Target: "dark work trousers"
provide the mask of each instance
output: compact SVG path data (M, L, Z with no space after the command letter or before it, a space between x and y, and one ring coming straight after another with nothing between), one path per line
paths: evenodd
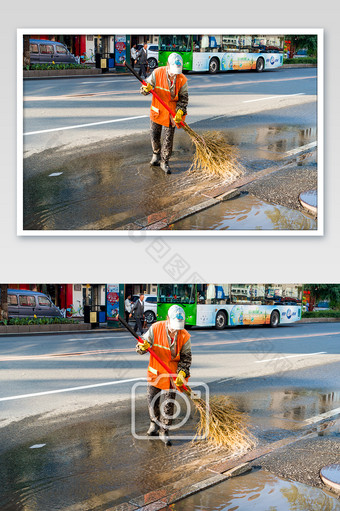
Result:
M140 77L143 76L146 78L147 76L147 63L143 64L140 64L139 75Z
M174 134L176 128L172 126L166 127L151 121L150 129L151 137L151 141L153 153L160 154L162 162L168 162L170 158L172 153ZM161 141L162 129L163 131L163 141Z
M168 431L168 430L172 423L172 419L167 417L161 416L160 406L161 402L161 394L162 390L149 384L148 383L147 390L147 395L149 414L151 422L156 422L160 423L160 427L161 431ZM163 392L164 405L162 408L167 416L173 416L174 412L174 402L176 398L176 392L170 389Z
M130 312L126 311L125 312L125 319L128 324L130 317L129 319Z
M138 329L141 333L141 334L145 333L143 331L143 318L136 317L135 320L134 330L136 333Z

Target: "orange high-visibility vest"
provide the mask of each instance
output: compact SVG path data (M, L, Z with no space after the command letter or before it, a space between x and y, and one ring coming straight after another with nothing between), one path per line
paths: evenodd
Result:
M167 365L175 376L177 372L178 363L180 359L180 352L183 346L190 338L190 335L185 329L178 331L177 340L177 352L176 357L172 359L171 353L166 332L166 321L160 321L153 324L154 341L152 349ZM152 355L150 355L150 360L147 375L148 383L160 389L170 389L170 379L167 375L166 371Z
M176 107L178 99L178 93L183 84L187 82L187 78L182 74L177 75L176 79L175 94L174 100L171 98L171 94L169 88L166 71L166 67L162 67L155 69L156 84L154 89L157 94L170 108L175 114L176 110ZM170 126L170 114L158 100L152 95L152 101L150 115L151 120L156 123L168 127ZM184 120L185 116L181 119Z

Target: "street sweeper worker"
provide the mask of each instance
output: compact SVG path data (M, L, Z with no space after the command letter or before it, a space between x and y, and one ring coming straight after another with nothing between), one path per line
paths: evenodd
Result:
M161 360L165 362L171 370L176 387L180 389L190 376L191 357L191 346L190 335L185 329L185 311L178 305L173 305L169 308L166 320L154 323L142 337L143 342L137 342L136 351L140 354L145 354L150 347ZM159 438L167 445L172 445L169 436L169 429L172 423L176 394L169 375L156 359L150 355L147 377L148 382L147 391L148 407L150 419L150 425L147 435L152 436L159 434ZM164 399L162 406L160 402L163 393Z
M160 166L163 171L167 174L171 174L169 162L172 152L174 134L176 127L180 128L179 123L184 120L187 112L188 98L188 89L187 78L182 74L183 64L182 57L176 53L171 53L168 58L167 65L162 67L156 68L146 80L147 84L142 86L140 90L143 95L148 95L153 88L157 94L171 109L175 114L174 119L171 115L157 99L153 95L150 113L151 125L150 129L153 154L150 164L152 166ZM161 143L161 136L163 130L164 141Z

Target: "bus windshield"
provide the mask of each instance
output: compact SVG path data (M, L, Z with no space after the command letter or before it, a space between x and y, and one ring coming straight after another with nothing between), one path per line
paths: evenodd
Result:
M189 35L161 35L159 38L159 48L161 51L184 52L188 52L192 51L192 46L191 42L193 37Z
M158 287L158 302L162 303L195 304L195 284L160 284Z

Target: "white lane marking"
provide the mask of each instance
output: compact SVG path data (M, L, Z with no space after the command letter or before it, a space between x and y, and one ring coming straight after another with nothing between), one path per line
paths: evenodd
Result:
M268 359L257 361L254 362L257 363L261 363L279 360L284 360L288 358L300 357L301 358L308 356L313 356L321 354L327 354L327 352L317 352L315 353L302 354L294 355L289 355L281 357L276 358Z
M313 424L318 422L324 419L332 417L338 414L340 414L340 408L335 408L337 409L334 409L324 413L305 420L303 421L305 425L306 424Z
M285 155L291 155L296 154L300 152L304 151L317 146L317 141L315 141L310 143L296 148L285 152Z
M35 444L31 446L30 445L30 449L38 449L43 447L47 445L45 444Z
M66 340L92 340L111 339L117 339L130 338L131 340L131 335L126 335L124 336L112 336L94 337L86 337L70 338Z
M282 95L278 95L270 97L261 98L257 99L243 101L243 103L245 103L261 101L265 100L274 99L282 97L290 97L299 95L303 95L306 93L294 93L296 94Z
M136 82L136 80L132 79L118 79L116 80L104 80L100 82L95 81L95 80L91 82L92 81L79 82L82 84L104 84L108 83L127 82Z
M114 381L97 384L75 387L68 388L56 390L34 393L0 398L0 402L21 399L46 395L55 394L74 391L94 388L107 386L126 383L137 381L142 381L148 379L143 377L144 378L136 378L124 380Z
M132 120L149 117L148 115L144 115L140 116L137 116L118 119L103 121L92 123L88 123L79 125L75 125L64 127L36 131L24 133L23 135L33 135L37 134L53 132L58 131L74 129L92 126L112 123Z
M63 172L55 172L57 173L53 173L48 176L50 177L54 177L59 176L63 174Z

